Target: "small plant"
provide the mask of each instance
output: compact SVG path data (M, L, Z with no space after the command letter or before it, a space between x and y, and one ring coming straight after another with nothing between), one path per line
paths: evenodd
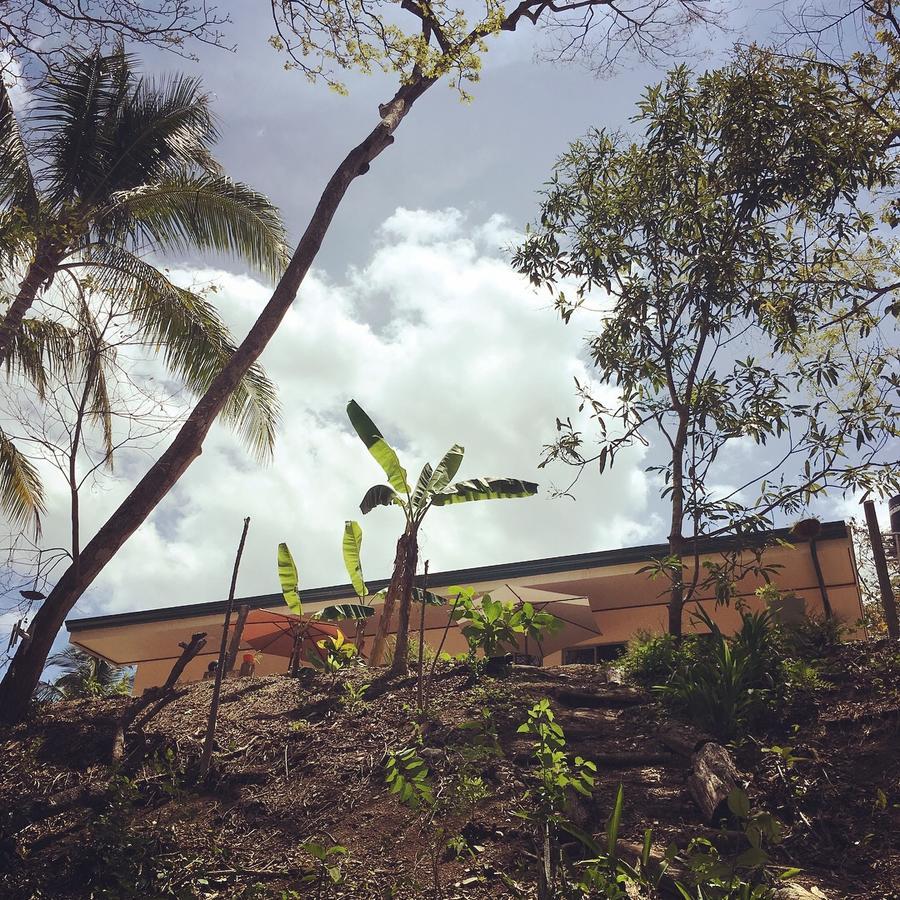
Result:
M771 714L784 700L785 684L778 635L768 611L760 613L741 611L742 627L732 638L728 638L701 607L697 618L709 629L710 634L701 638L690 657L683 656L679 650L675 658L675 670L666 683L655 685L654 690L670 705L682 712L699 725L725 739L732 739L753 723Z
M366 707L368 704L365 697L369 684L356 685L351 682L346 682L343 687L343 695L341 699L342 704L348 712L356 712Z
M315 888L315 900L325 896L331 887L341 884L344 880L341 865L342 858L348 855L349 851L346 847L334 844L330 846L317 842L307 842L300 845L300 849L313 857L317 864L315 870L302 878L303 883L311 885Z
M762 900L773 896L773 891L767 883L765 870L771 861L765 847L767 843L778 843L781 838L781 825L773 816L764 812L752 812L747 795L741 789L734 789L728 797L729 810L740 824L749 845L747 849L731 859L723 857L718 849L706 838L696 837L691 840L682 858L691 874L686 884L678 883L677 887L683 897L690 900L694 897L734 898L734 900ZM785 869L779 874L782 881L798 873L798 869ZM695 893L688 893L690 887Z
M530 809L517 813L520 817L532 822L536 827L541 866L539 875L538 896L541 900L555 896L558 885L560 872L557 833L560 828L571 832L575 831L566 814L570 791L590 797L595 782L596 764L577 756L571 762L565 751L566 742L563 730L558 724L548 701L544 698L529 710L527 721L517 728L517 733L534 735L534 757L537 763L537 789L529 793Z
M679 657L683 651L675 637L668 633L658 635L647 632L638 632L629 642L625 653L619 663L624 674L636 683L649 688L667 682L676 669Z
M310 661L313 666L331 675L333 681L338 672L350 666L355 660L358 654L357 647L346 640L342 632L338 630L336 635L317 642L318 653L310 653Z
M397 796L401 803L415 810L419 809L424 805L432 806L434 802L433 790L429 780L429 771L423 759L419 756L414 747L408 747L398 751L388 751L385 763L385 779L391 793Z

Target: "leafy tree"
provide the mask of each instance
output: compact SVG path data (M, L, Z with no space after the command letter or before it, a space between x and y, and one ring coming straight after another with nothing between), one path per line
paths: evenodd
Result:
M518 30L521 25L547 26L567 38L557 59L583 55L600 68L613 65L628 48L646 54L674 50L695 23L708 20L701 0L663 0L648 5L642 0L621 4L595 0L549 4L544 0L522 0L508 11L490 0L470 16L443 3L389 2L343 8L323 17L312 7L290 0L272 5L280 33L276 41L294 62L314 63L306 73L316 80L316 61L369 72L378 67L395 73L397 89L378 109L378 120L337 164L275 290L248 333L190 413L174 439L124 501L84 547L78 565L65 569L32 624L32 640L27 648L20 647L0 686L0 717L14 721L22 716L55 636L69 611L130 535L142 524L199 454L210 426L267 345L295 298L351 185L394 141L396 131L421 97L443 78L475 82L481 56L487 49L487 39Z
M193 0L4 0L0 38L0 48L8 60L16 60L25 66L55 67L66 48L77 46L102 46L112 41L125 39L185 56L191 56L189 44L194 42L225 47L223 28L229 20L213 5Z
M104 660L87 653L74 646L70 646L48 658L48 665L61 669L61 673L51 683L43 684L40 694L48 699L60 699L67 700L129 694L132 686L132 675L126 667L116 666Z
M764 52L748 52L729 66L694 79L683 67L646 92L635 119L641 135L637 141L596 130L561 157L544 197L540 224L517 251L513 264L536 284L551 289L564 322L593 300L600 330L588 342L599 380L619 389L615 405L596 398L589 384L576 387L599 430L598 446L586 450L584 436L568 422L558 422L558 437L543 460L610 469L622 447L649 443L660 461L652 464L670 508L669 555L656 566L669 580L669 630L681 634L683 608L705 581L715 585L718 573L699 566L698 539L728 531L751 532L771 527L775 514L797 514L827 490L885 492L898 489L900 477L890 445L898 430L896 350L884 344L890 329L881 327L900 282L891 246L880 237L867 192L894 184L897 168L884 150L892 128L813 62L786 65ZM721 491L720 457L738 443L755 447L737 485Z
M381 617L370 657L371 665L378 665L382 656L385 638L392 619L394 607L399 601L396 647L390 673L405 675L408 671L408 638L410 609L418 560L418 532L430 508L473 501L527 497L537 493L537 484L512 478L482 477L453 482L464 455L464 448L459 445L452 446L435 469L427 462L423 467L413 489L409 484L406 471L402 466L394 449L388 444L375 424L355 401L349 401L347 412L355 431L387 475L389 484L377 484L367 491L360 505L361 513L366 514L378 506L399 506L404 515L405 525L397 544L394 566Z
M203 393L234 351L234 343L214 307L203 295L177 286L143 256L151 252L206 250L232 254L276 278L285 263L284 233L278 212L262 195L223 174L211 151L218 134L208 101L198 80L179 76L160 82L139 78L129 57L120 49L110 54L68 55L66 68L38 91L24 133L17 122L6 90L0 88L0 261L9 292L0 320L0 364L31 381L42 392L48 373L81 361L78 331L95 329L91 319L91 295L117 298L145 343L160 350L169 368L194 392ZM272 447L277 413L274 388L257 365L243 374L223 410L257 452L264 455ZM6 515L15 523L36 522L44 506L37 472L24 463L10 440L0 441L3 480L0 496ZM55 307L66 290L72 294L70 313L60 318L26 317L42 297Z

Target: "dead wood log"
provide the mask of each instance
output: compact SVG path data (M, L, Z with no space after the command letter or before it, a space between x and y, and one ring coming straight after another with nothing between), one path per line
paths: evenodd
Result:
M602 690L590 691L560 688L554 691L552 695L561 705L573 708L624 708L644 704L647 700L646 695L637 690L624 687L615 687Z
M11 837L31 825L79 807L101 808L108 794L108 785L79 783L47 797L42 797L17 806L7 828L4 831L4 837Z
M111 756L113 764L121 762L124 756L125 736L128 729L147 708L156 703L150 713L142 717L140 727L144 726L160 709L174 698L175 693L174 688L179 678L188 664L202 649L206 643L206 632L192 634L189 643L179 642L183 652L174 665L165 683L160 687L152 687L145 690L141 696L133 700L118 721L113 741Z
M730 754L724 747L716 743L711 742L705 744L692 755L692 771L687 783L692 797L704 816L704 820L710 824L717 824L720 819L729 815L727 799L732 791L740 787L739 774Z
M689 759L693 757L694 753L713 740L711 736L683 723L672 721L668 721L657 731L657 737L661 743L674 753Z

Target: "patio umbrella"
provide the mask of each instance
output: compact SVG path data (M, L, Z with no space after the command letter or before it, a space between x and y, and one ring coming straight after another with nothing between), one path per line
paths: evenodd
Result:
M266 610L251 610L247 615L242 636L242 644L264 653L291 659L294 653L297 641L302 639L301 658L309 658L309 652L317 652L315 646L318 641L336 637L339 630L337 626L319 621L308 616L299 616L283 614Z

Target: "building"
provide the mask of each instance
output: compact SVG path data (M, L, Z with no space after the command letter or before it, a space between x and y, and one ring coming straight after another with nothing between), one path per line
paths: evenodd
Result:
M571 644L542 648L544 665L594 661L611 655L638 631L665 631L667 618L665 578L652 579L644 567L667 555L667 545L659 544L480 567L430 574L429 588L439 593L454 585L466 585L505 599L524 598L569 621L563 610L576 612L579 625L560 632ZM116 664L136 666L134 692L163 683L180 651L177 644L200 630L209 633L205 652L191 662L183 677L198 680L218 651L226 602L216 601L66 621L70 643ZM771 578L782 593L792 593L803 599L808 615L823 616L825 595L836 617L851 628L850 635L862 637L860 588L850 534L843 521L823 523L814 545L792 537L787 530L773 531L755 540L766 545L761 558L765 566L777 567ZM747 566L757 554L737 544L735 538L727 537L702 541L698 548L701 571L704 563L738 559ZM724 631L733 630L740 620L734 605L716 607L711 591L704 590L685 608L685 631L697 628L690 615L699 601ZM357 600L349 583L300 591L305 613L312 613L329 605ZM456 654L466 649L463 637L455 626L445 634L439 607L430 609L425 638L433 648L444 638L445 651ZM764 582L760 576L747 572L736 585L740 600L757 609L763 604L754 593ZM237 599L235 606L246 603L253 609L288 612L280 593ZM257 664L258 674L285 672L287 660L263 653ZM368 584L374 594L387 585L383 581ZM690 582L694 571L692 559L684 576ZM821 580L816 572L813 549L821 571ZM412 617L411 628L415 628L419 619Z

